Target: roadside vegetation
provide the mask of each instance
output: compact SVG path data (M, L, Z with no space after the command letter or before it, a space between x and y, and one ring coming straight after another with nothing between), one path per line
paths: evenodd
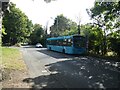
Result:
M120 12L120 1L114 0L117 2L105 2L104 1L102 2L95 2L93 7L91 8L86 9L86 11L90 17L93 21L93 22L85 24L80 24L80 20L81 21L78 17L79 25L75 22L66 17L62 14L58 15L55 17L53 25L50 28L50 34L46 33L48 32L47 29L48 27L47 22L45 28L42 28L43 26L39 24L33 24L31 20L18 8L16 8L16 5L12 3L10 3L9 8L10 8L10 12L4 12L2 31L2 45L5 46L3 45L9 46L17 44L18 45L26 43L28 44L32 44L41 43L44 47L46 46L45 41L46 43L46 38L50 37L54 37L68 35L74 35L80 33L80 35L85 36L87 40L88 44L88 53L89 55L107 57L120 57L120 21L119 23L120 16L119 18ZM48 3L53 0L47 0L49 1Z
M31 20L18 8L15 7L17 6L13 3L9 3L9 12L5 11L4 12L2 23L2 40L0 37L0 43L3 47L2 48L0 44L0 60L2 57L2 67L1 71L3 75L2 80L9 79L10 79L10 73L15 70L22 71L26 70L25 64L24 63L22 59L22 55L18 49L5 47L3 46L12 46L14 45L21 46L21 44L26 44L24 43L36 45L34 44L39 43L40 43L45 47L46 38L50 37L54 37L68 35L73 35L78 34L79 31L81 36L85 36L87 40L88 44L88 55L101 58L120 61L120 20L120 1L116 0L115 1L117 2L104 2L104 0L101 2L96 2L94 3L94 7L87 9L86 11L90 17L93 21L93 22L85 24L80 25L80 21L78 17L79 25L75 22L66 17L62 14L56 16L54 20L54 24L50 27L50 34L47 33L48 24L47 26L47 23L44 29L43 26L39 24L33 24ZM43 0L49 3L56 0ZM79 26L80 28L77 27Z
M22 71L26 70L26 67L23 60L22 55L19 50L14 48L3 47L1 48L2 50L2 80L8 79L12 78L9 76L11 72L15 70Z
M3 47L2 50L2 66L3 64L4 68L8 68L12 70L13 69L21 70L25 68L25 67L22 60L23 60L22 55L18 49L13 48L9 48Z

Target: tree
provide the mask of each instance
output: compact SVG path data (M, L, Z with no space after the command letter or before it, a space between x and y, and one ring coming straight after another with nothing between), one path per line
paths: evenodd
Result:
M44 45L44 40L43 42L44 38L44 31L41 25L37 24L35 24L33 28L35 30L31 33L30 38L30 44L42 43L40 44Z
M1 37L3 37L3 35L6 35L7 33L5 31L4 25L2 25L2 36L0 37L0 47L2 44L2 42Z
M63 35L73 35L78 34L77 25L76 23L71 21L71 23L69 29L64 31L62 34Z
M24 42L24 39L28 36L29 36L31 30L30 27L32 27L32 22L31 25L29 24L30 22L28 18L20 9L16 8L16 5L12 3L10 3L9 8L10 12L6 12L4 13L5 15L3 19L3 24L5 28L7 35L2 35L5 37L2 37L3 44L9 43L7 44L12 45L13 45L17 43Z
M73 29L76 29L77 24L71 20L66 18L66 17L61 14L62 15L60 15L55 18L54 25L51 26L50 29L51 32L49 33L53 36L57 36L66 35L68 34L66 33Z
M7 34L5 31L4 25L2 25L2 36L4 35L8 35Z
M119 57L120 55L120 48L119 50L120 46L120 38L116 38L112 37L110 39L109 37L110 45L110 49L115 52L116 52Z
M23 42L25 43L26 42L30 42L30 36L33 31L34 30L33 25L31 20L27 19L27 24L26 28L27 28L25 32L27 33L24 34L24 38Z
M93 24L88 23L84 25L81 25L81 35L86 37L88 45L87 48L88 46L88 51L96 54L100 54L101 48L102 48L101 44L103 39L102 36L103 38L102 34L103 35L102 29L96 26L91 25Z
M107 49L107 39L106 41L107 32L109 31L113 32L113 29L115 29L120 26L120 22L116 22L116 21L118 18L120 14L120 8L119 10L120 6L120 1L118 2L106 2L102 1L104 2L95 2L95 3L94 7L89 10L87 10L89 15L90 15L93 20L93 24L97 26L102 29L104 33L103 34L103 48L104 46L103 50L103 54L106 54L107 50L106 47Z

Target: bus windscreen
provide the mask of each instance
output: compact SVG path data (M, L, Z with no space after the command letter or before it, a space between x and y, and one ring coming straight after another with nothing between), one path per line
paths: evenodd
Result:
M83 47L85 47L86 46L85 37L80 37L76 36L78 37L74 37L74 47L78 48Z

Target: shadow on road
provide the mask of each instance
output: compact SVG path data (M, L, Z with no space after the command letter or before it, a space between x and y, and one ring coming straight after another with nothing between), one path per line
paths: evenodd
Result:
M59 52L47 50L48 49L44 50L36 50L39 52L47 55L57 59L65 58L72 57L70 55L64 54Z
M36 89L40 89L49 88L64 88L62 87L61 87L57 80L54 79L54 75L50 74L51 75L46 76L48 75L42 75L38 77L34 78L27 78L22 81L28 83L33 83L31 87L34 89L32 90Z
M65 54L60 52L47 50L48 49L42 49L40 50L36 50L39 52L47 55L57 59L60 59L65 58L63 59L68 58L73 58L75 57L86 56L81 54L82 55L73 55Z
M32 83L33 83L32 86L34 88L40 89L39 88L43 89L46 88L105 88L120 88L120 72L114 70L116 70L109 64L101 62L88 58L83 58L81 59L73 59L62 61L61 61L54 63L45 65L45 66L50 72L50 74L48 75L44 75L33 78L27 78L23 80L23 82ZM43 52L42 50L41 52ZM111 70L112 68L113 70Z

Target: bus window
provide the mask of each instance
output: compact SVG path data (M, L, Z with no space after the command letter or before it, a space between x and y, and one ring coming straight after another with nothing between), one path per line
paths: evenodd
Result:
M63 39L60 39L58 43L59 46L63 46Z
M73 41L71 40L73 39L67 39L67 44L68 46L72 46Z
M56 44L55 40L52 40L51 43L51 45L55 45Z
M67 39L64 39L63 42L63 46L67 46Z

